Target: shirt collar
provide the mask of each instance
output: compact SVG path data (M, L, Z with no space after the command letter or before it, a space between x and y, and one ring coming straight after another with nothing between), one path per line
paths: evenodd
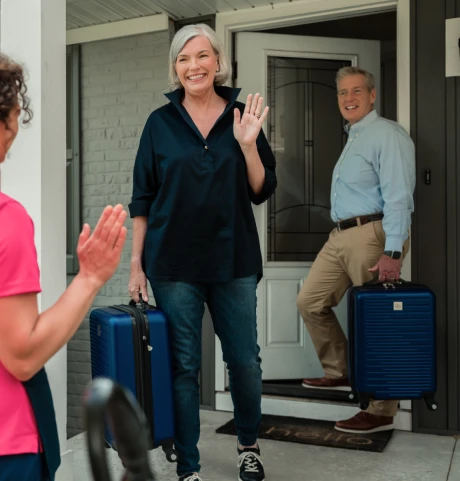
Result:
M224 86L214 86L215 92L224 99L228 101L227 108L230 108L237 99L240 92L242 88L235 88ZM177 107L180 105L185 93L185 89L181 87L164 95Z
M165 95L175 107L184 120L203 141L206 142L202 135L186 110L181 103L185 93L184 88L179 88L171 92L165 94ZM217 121L216 124L220 121L221 118L227 114L234 104L241 90L240 88L234 88L223 86L214 86L215 92L220 96L228 101L224 111Z
M346 132L349 133L353 130L353 133L359 133L363 131L367 126L373 122L378 118L378 114L376 110L374 108L372 111L355 124L351 125L348 123L345 127Z

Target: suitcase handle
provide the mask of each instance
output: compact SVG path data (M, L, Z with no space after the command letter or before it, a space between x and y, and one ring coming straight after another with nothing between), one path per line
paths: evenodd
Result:
M156 307L145 302L142 297L142 293L140 292L139 292L139 301L137 304L132 298L131 301L129 303L130 306L136 307L144 311L150 309L150 310L155 309L156 309Z
M411 283L401 278L397 280L391 282L379 281L377 277L373 279L364 283L363 286L377 285L380 284L388 286L400 285L409 284Z
M145 415L131 393L110 379L101 377L93 380L88 386L85 391L83 403L83 410L89 456L93 476L95 481L111 481L106 455L105 444L105 423L106 419L116 441L117 450L123 465L126 470L122 479L134 481L155 481L154 476L149 465L148 452L148 443L149 429Z

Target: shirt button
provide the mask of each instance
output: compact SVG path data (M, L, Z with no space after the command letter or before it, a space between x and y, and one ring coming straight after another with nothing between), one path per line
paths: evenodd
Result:
M336 178L339 178L339 175L337 173Z
M207 150L208 150L208 146L206 144L204 148Z

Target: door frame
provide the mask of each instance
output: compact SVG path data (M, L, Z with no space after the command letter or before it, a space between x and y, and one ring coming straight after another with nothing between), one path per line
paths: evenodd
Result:
M269 247L269 201L253 208L259 237L262 255L265 260L264 269L264 276L257 288L257 329L259 334L261 351L259 355L263 360L264 381L269 382L274 379L299 379L318 376L322 370L315 351L314 346L295 305L296 294L302 287L313 263L312 259L300 261L267 259ZM233 87L241 87L240 99L245 99L248 93L263 92L267 105L274 100L268 97L269 76L268 67L270 57L318 60L331 60L350 63L354 67L359 65L368 69L376 76L376 90L380 93L381 75L381 42L374 40L348 38L324 37L305 35L275 35L271 33L249 32L240 32L235 34L236 58L238 65L238 77ZM339 315L339 323L346 330L346 298L334 309ZM334 89L328 90L332 102L330 115L337 115L337 121L341 118ZM336 132L340 137L341 147L334 158L329 158L329 168L331 172L343 148L343 125L341 132ZM293 337L282 335L276 319L284 319L287 328ZM329 178L326 185L322 184L323 195L328 196L330 188ZM377 96L374 107L380 112L381 97ZM282 110L287 115L286 106L276 104L273 108ZM335 86L333 71L329 71L331 86ZM268 116L266 132L270 129L268 123L274 121L273 116ZM315 98L314 104L322 110L321 103ZM293 155L285 151L286 159ZM277 200L281 182L279 178ZM277 306L282 310L276 314ZM280 295L285 290L286 297ZM295 204L302 201L296 198ZM292 225L288 230L295 230ZM320 229L325 232L330 229ZM278 177L283 175L281 170ZM293 77L288 82L294 81Z
M229 58L233 58L234 46L234 33L246 31L256 32L262 30L344 18L393 11L397 11L397 120L410 134L411 108L411 63L410 59L411 21L411 0L322 0L303 0L298 2L274 4L268 7L216 14L216 33L223 43ZM225 392L227 382L227 371L222 358L220 342L216 336L215 355L215 378L216 410L232 411L230 395ZM395 421L398 429L412 430L411 401L403 401ZM309 402L309 416L318 419L326 419L327 415L319 405L327 407L328 403L324 401L317 402ZM266 398L262 404L266 413L280 414L280 406L270 407L275 400ZM407 256L402 272L402 277L411 280L411 256ZM336 405L334 407L337 418L349 415L349 407ZM298 405L301 410L303 403L292 400L280 400L292 414L293 406Z

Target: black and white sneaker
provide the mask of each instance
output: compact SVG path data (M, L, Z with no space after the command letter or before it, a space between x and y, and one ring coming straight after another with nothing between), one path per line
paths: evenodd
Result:
M201 477L197 474L191 473L193 474L188 474L179 478L179 481L202 481Z
M262 461L259 448L245 448L243 451L238 448L239 457L238 458L238 467L240 468L239 479L241 481L264 481L265 475Z

